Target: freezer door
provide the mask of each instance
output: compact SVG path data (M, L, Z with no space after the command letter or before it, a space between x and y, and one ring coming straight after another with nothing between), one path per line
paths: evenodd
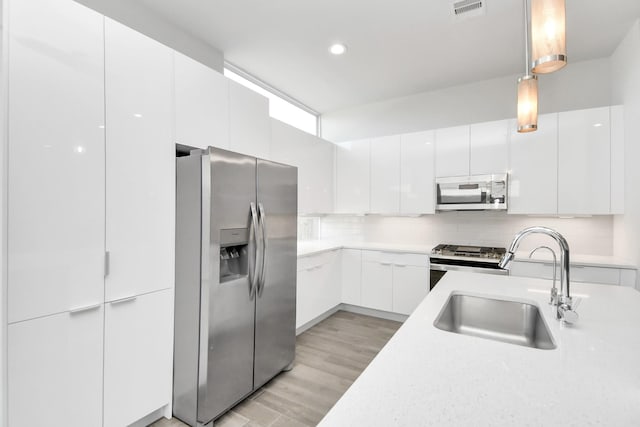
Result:
M258 181L258 201L261 233L264 233L264 266L259 277L256 305L254 388L260 387L293 361L295 354L296 280L297 246L297 168L258 159L257 177Z
M256 205L256 159L224 150L209 148L203 159L202 225L203 231L202 264L201 329L198 405L198 422L205 424L217 417L253 390L253 372L255 299L252 295L251 281L256 249L252 224L251 207Z

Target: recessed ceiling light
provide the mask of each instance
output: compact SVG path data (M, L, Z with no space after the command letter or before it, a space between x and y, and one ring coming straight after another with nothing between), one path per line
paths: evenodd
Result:
M335 43L329 47L329 52L334 55L341 55L345 53L347 49L345 45L340 43Z
M596 123L592 126L597 127L601 127L604 125L601 123Z

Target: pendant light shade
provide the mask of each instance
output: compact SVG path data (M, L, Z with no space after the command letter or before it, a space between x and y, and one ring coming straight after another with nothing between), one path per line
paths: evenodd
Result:
M565 29L566 25L565 12L565 0L532 0L531 7L531 36L533 67L532 72L539 74L544 74L554 72L565 66L567 62L566 47L566 36Z
M522 133L529 132L537 130L538 109L538 81L536 76L532 75L527 75L518 79L518 84L517 115L518 125L517 132Z
M529 51L529 9L527 0L523 0L524 18L524 27L525 75L518 79L517 94L517 120L518 124L517 131L521 133L537 131L538 109L538 82L537 77L531 73Z

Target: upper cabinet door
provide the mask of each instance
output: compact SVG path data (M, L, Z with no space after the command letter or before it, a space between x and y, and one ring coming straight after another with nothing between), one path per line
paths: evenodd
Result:
M372 139L370 142L370 159L371 191L370 212L381 214L396 214L400 212L400 135Z
M335 175L334 171L335 151L335 145L329 142L315 136L311 136L313 158L308 158L308 164L310 168L310 180L313 193L309 195L311 198L311 212L316 213L333 213L334 209L334 185Z
M469 125L449 128L439 129L435 130L436 138L436 177L461 176L469 175L470 170L469 165L470 156L469 133Z
M557 214L558 186L557 174L558 162L557 152L558 148L558 113L541 115L538 119L538 131L526 133L518 133L516 120L510 120L510 166L508 212L512 214Z
M10 231L8 238L8 291L12 301L7 310L10 323L103 302L104 224L104 188L105 184L103 16L71 0L12 0L9 12L9 74L8 155L11 160L8 170L8 220Z
M174 273L175 217L175 153L172 124L172 71L173 55L171 50L149 38L116 22L107 19L105 28L106 42L106 60L107 191L106 246L110 254L110 270L106 280L106 300L110 301L173 286Z
M624 214L625 173L625 144L624 121L624 107L621 105L611 106L611 209L610 213L615 214Z
M229 149L236 152L265 159L269 159L270 149L270 136L271 132L269 112L269 102L267 98L233 81L229 81L229 118L230 122L229 133L230 142Z
M359 140L357 141L345 142L337 144L336 149L336 212L341 213L364 213L369 212L370 204L370 145L369 140Z
M497 121L474 124L470 126L470 175L495 174L506 173L508 166L508 144L509 124L508 120Z
M558 180L558 214L610 214L611 153L610 136L610 111L609 107L593 109L579 110L559 113L559 157Z
M229 145L229 84L227 79L216 71L178 52L174 52L175 70L175 97L176 139L177 143L200 148L211 146L228 149Z
M411 214L434 213L435 205L435 137L434 130L416 133L401 135L401 177L400 212L404 214Z

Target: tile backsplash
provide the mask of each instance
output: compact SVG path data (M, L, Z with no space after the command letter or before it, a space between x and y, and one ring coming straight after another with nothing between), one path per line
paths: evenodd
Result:
M542 217L533 217L521 215L509 215L503 212L446 212L418 217L391 217L375 215L358 216L342 215L332 215L316 218L304 217L299 220L299 239L304 240L341 240L413 245L447 243L507 247L517 232L527 227L537 225L549 227L558 231L566 238L572 251L577 254L609 256L613 254L613 216L578 217L572 218ZM539 235L531 235L521 243L520 250L530 250L544 243L554 248L556 244L549 236Z

